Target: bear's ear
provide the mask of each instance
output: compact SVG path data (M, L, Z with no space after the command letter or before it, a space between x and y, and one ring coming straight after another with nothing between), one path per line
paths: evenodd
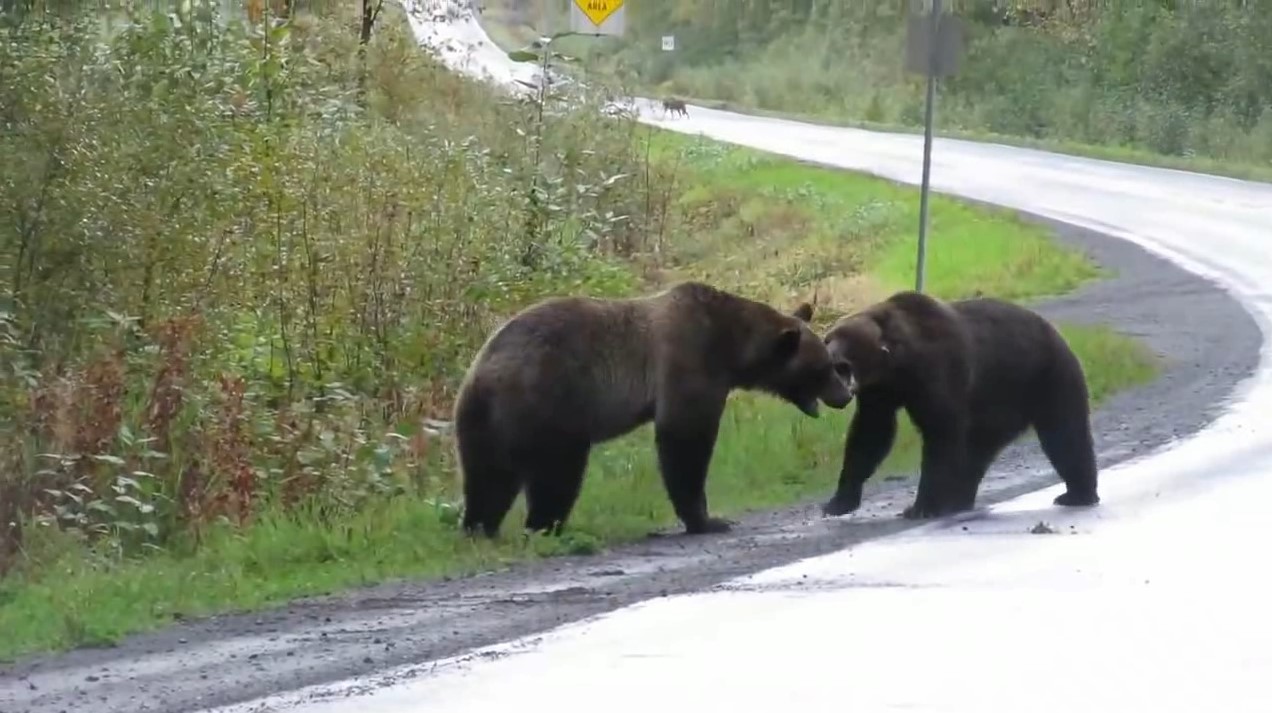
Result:
M799 349L801 338L801 330L797 327L787 327L780 332L774 344L772 356L776 363L783 364L792 359Z
M890 333L894 330L891 330L893 314L891 310L877 310L872 312L872 317L879 330L879 342L881 351L886 358L894 357L893 340Z
M803 302L796 308L792 314L795 317L806 323L811 321L814 312L814 308L809 302Z

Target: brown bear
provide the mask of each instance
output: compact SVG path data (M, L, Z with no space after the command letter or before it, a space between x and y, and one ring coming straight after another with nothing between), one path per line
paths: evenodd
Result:
M663 99L662 104L665 115L669 110L673 115L678 114L688 117L688 115L686 103L681 99L673 97L668 97Z
M525 309L495 331L474 359L455 402L454 419L465 501L463 527L470 536L479 528L492 538L524 484L527 498L526 529L559 534L577 499L592 445L622 436L653 420L658 459L664 485L675 511L689 534L725 532L729 522L709 516L704 484L727 397L733 389L759 390L780 397L816 418L819 401L842 410L852 398L834 372L824 342L807 326L813 309L804 303L790 316L767 305L701 283L683 282L652 296L615 300L584 297L552 298Z
M988 297L947 303L917 292L904 291L836 322L824 337L838 373L858 400L849 429L837 491L822 510L831 517L852 512L860 506L863 486L893 446L898 410L904 408L922 437L921 469L916 500L902 514L909 519L933 517L972 509L983 476L1004 447L1033 426L1044 453L1068 489L1053 501L1062 506L1097 505L1097 472L1090 421L1087 384L1081 364L1059 332L1045 318L1021 306Z

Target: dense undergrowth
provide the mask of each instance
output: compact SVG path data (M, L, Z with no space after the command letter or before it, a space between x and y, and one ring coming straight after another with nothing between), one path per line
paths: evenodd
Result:
M630 122L594 122L577 112L554 116L546 132L536 132L533 106L498 98L427 61L399 24L388 25L369 49L365 81L360 77L356 37L337 20L306 16L287 24L220 27L199 17L146 15L104 37L85 21L55 26L24 25L0 44L0 111L10 129L0 140L0 200L13 220L0 225L3 336L4 502L10 511L39 510L130 553L224 517L247 524L265 501L298 504L324 494L320 517L336 518L402 486L388 475L400 469L419 488L440 475L419 417L446 417L449 394L473 350L499 316L543 295L562 292L626 293L640 280L622 259L641 251L648 231L640 193L628 187L639 166ZM11 525L4 540L11 557L23 533Z

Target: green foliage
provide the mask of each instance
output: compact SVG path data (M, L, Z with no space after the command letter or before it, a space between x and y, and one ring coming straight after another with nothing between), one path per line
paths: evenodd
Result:
M696 237L672 245L667 264L678 272L781 303L819 295L835 310L851 310L896 290L913 288L917 215L914 189L822 167L806 165L756 151L668 132L653 141L661 162L680 165L682 190L667 213L674 232ZM1081 252L1055 245L1046 229L1025 222L1010 212L970 205L940 195L932 196L930 249L927 260L927 291L950 300L982 293L1012 300L1064 293L1102 274Z
M594 122L597 99L543 113L454 76L425 58L400 22L380 28L363 58L346 16L222 22L211 4L206 15L145 13L120 18L109 28L90 16L45 22L29 19L0 39L0 215L0 282L0 497L122 553L160 546L222 518L247 524L265 504L299 507L317 497L329 514L355 509L367 499L443 477L419 424L420 416L447 417L449 397L471 356L497 320L530 301L560 293L626 294L642 281L630 262L644 250L647 202L626 186L640 170L630 121ZM2 541L22 542L15 523Z

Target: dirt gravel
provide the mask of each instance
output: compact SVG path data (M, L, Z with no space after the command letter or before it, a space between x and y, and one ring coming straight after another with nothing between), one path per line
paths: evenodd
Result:
M522 564L500 572L448 581L385 584L333 596L302 600L264 612L187 621L158 632L128 638L115 647L31 658L0 667L0 712L17 713L185 712L250 700L266 695L443 657L536 632L647 599L703 589L728 579L842 548L912 526L896 516L913 495L913 482L876 480L869 484L862 511L846 519L822 519L818 502L742 518L733 533L693 538L677 535L650 539L596 555ZM1163 373L1152 384L1114 396L1094 416L1099 463L1104 468L1195 432L1215 417L1235 387L1257 364L1261 336L1254 320L1220 288L1128 243L1032 216L1055 228L1059 240L1082 248L1117 276L1034 306L1051 319L1107 324L1142 339L1165 360ZM982 506L1058 482L1031 438L1009 447L987 476L979 501Z

